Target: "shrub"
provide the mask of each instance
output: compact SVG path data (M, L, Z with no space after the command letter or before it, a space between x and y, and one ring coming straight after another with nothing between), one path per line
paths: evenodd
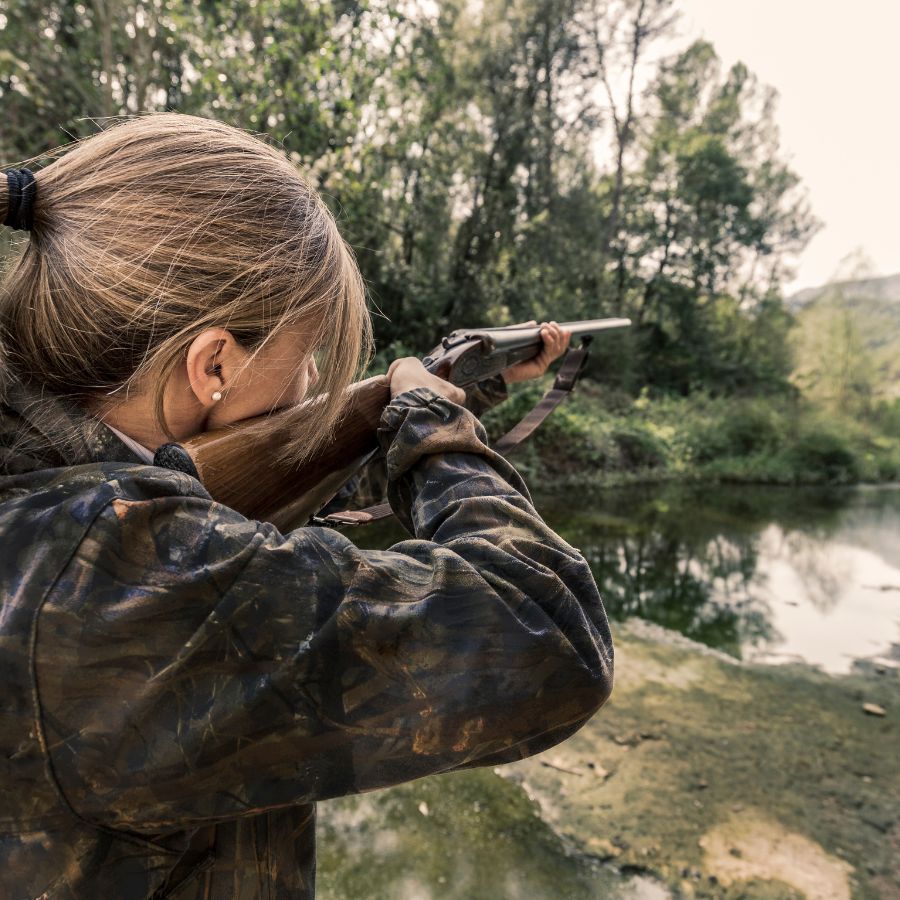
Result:
M885 400L878 403L873 411L873 418L876 423L884 434L896 438L900 438L900 399L896 398L892 400Z
M871 418L848 417L834 410L783 397L714 397L698 392L686 398L652 394L646 391L626 406L622 397L588 383L554 412L515 457L514 464L531 477L594 478L605 483L665 478L701 477L714 480L787 484L844 483L900 479L900 444L893 432L900 424L900 405L885 401ZM520 419L540 397L550 381L512 386L510 400L486 415L488 429L494 439Z
M779 418L772 408L759 402L743 402L736 400L727 404L722 415L706 422L693 436L692 458L701 463L724 457L742 457L772 450L778 445L781 430Z
M845 437L822 425L817 425L802 433L785 454L801 480L823 481L830 483L844 483L856 481L860 476L860 467L856 454Z
M666 446L657 436L641 425L626 425L615 427L612 432L611 437L618 451L621 467L625 469L652 469L665 465L667 458Z

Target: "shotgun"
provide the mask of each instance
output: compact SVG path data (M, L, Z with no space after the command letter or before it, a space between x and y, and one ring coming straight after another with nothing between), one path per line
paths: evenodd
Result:
M382 411L391 400L388 378L383 374L357 382L347 388L345 406L333 441L301 467L278 462L283 448L289 443L298 418L296 410L285 410L200 434L179 444L165 444L157 450L154 464L187 472L200 480L213 499L251 518L269 521L283 531L304 523L333 497L341 487L378 449L377 430ZM464 388L539 354L542 343L539 326L514 325L453 331L421 361L429 372ZM629 319L611 318L560 323L561 327L586 344L594 334L631 325ZM319 398L300 404L308 412Z

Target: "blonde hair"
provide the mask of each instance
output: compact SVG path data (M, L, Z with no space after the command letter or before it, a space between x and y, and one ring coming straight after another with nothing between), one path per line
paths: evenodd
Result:
M300 463L321 448L333 433L340 411L341 392L361 375L371 356L372 338L364 285L352 252L320 196L281 153L254 136L213 120L162 112L129 119L57 152L54 162L35 172L36 194L32 235L0 285L0 377L20 377L88 406L152 378L155 414L161 429L171 438L163 407L165 386L197 334L210 327L226 327L244 348L258 353L281 327L302 324L310 334L322 372L309 397L317 400L314 415L297 419L296 438L285 455ZM8 197L4 178L0 177L0 222L6 215Z

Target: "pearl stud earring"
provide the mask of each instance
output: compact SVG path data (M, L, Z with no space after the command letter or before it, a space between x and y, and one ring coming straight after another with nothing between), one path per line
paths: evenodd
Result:
M222 394L220 391L216 391L211 394L213 402L219 402L222 398Z

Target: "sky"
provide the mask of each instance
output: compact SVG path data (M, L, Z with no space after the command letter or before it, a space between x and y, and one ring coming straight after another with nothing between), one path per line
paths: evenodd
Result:
M813 212L824 225L797 260L795 279L785 285L787 293L826 282L836 275L850 276L859 273L859 259L866 259L872 268L868 275L891 275L900 271L900 0L680 0L683 16L680 27L685 37L704 37L712 42L725 65L741 60L764 82L780 92L776 119L780 130L782 151L806 186Z

